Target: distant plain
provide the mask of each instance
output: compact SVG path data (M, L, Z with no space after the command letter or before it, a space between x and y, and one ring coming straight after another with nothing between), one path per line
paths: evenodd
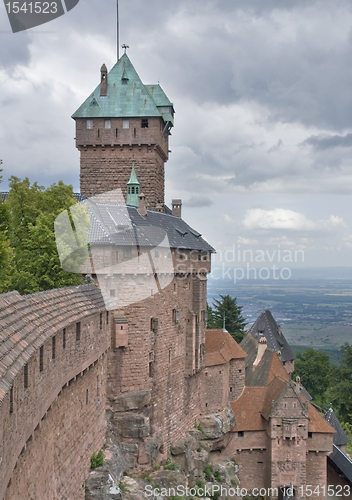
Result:
M240 280L235 284L230 280L216 280L210 277L208 284L208 301L211 306L214 299L218 298L219 294L237 297L237 303L243 307L242 312L250 327L264 309L270 309L277 323L281 324L284 335L295 352L304 350L309 347L328 354L332 362L337 363L340 358L339 347L345 343L352 344L352 268L302 268L292 270L292 277L287 280Z

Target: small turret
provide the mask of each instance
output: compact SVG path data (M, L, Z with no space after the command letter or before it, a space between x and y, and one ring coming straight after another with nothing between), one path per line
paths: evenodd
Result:
M133 162L131 174L130 178L127 184L127 197L126 204L130 206L137 207L138 209L139 204L140 184L138 181L135 170L134 166L134 162Z

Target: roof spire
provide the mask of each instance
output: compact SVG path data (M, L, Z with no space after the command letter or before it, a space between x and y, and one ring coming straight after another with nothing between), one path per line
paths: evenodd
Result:
M132 168L130 178L127 184L127 197L126 204L130 206L137 207L138 209L139 204L140 184L137 178L134 166L134 162L133 161Z
M122 47L124 50L124 54L126 54L126 50L129 49L129 46L125 44L123 44Z

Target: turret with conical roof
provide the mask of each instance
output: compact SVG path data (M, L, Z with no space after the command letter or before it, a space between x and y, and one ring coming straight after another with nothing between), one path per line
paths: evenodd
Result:
M140 184L138 181L135 170L134 163L133 161L133 163L130 178L127 184L127 195L126 204L129 206L133 206L138 208L139 204Z
M128 57L125 53L108 73L105 65L102 65L100 83L96 88L72 116L76 123L76 145L80 152L81 160L81 191L84 195L89 196L120 188L126 198L130 171L128 167L135 160L136 174L140 182L140 187L145 194L148 208L154 209L158 202L164 203L164 164L168 159L170 131L173 125L174 106L159 85L144 85Z

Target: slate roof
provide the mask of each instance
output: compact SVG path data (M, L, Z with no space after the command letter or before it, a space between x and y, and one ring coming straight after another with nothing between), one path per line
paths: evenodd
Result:
M333 441L336 446L341 446L346 445L349 441L338 419L332 409L329 409L329 410L325 412L324 417L327 422L337 431L334 435L334 439Z
M205 366L211 366L222 365L228 362L232 359L242 359L248 356L234 339L233 339L229 333L219 329L210 329L206 330L205 345Z
M263 311L250 329L253 336L259 339L264 336L267 340L268 347L275 350L276 353L280 352L281 361L284 362L294 360L295 356L287 341L284 336L280 331L277 324L270 311L268 310Z
M106 118L121 117L125 118L132 117L161 117L166 121L170 121L173 125L173 106L159 85L144 85L141 80L126 53L119 60L113 67L108 74L107 79L107 96L100 96L100 83L93 92L77 110L71 117L75 119L80 118ZM162 106L167 106L172 108L172 113L163 114ZM123 83L122 76L126 84Z
M167 234L170 247L174 248L215 252L214 248L203 239L200 233L191 228L185 221L178 217L165 213L148 210L145 217L140 214L137 208L128 206L110 203L98 203L94 204L89 204L89 210L91 214L91 226L89 234L89 243L93 245L107 245L105 244L124 246L154 247L161 244Z
M245 382L246 386L267 386L277 375L286 380L290 378L280 360L274 351L267 347L258 365L254 368L253 364L257 356L258 346L257 340L252 335L249 331L240 344L243 349L248 355L245 362Z
M341 449L334 444L333 446L333 450L332 454L328 457L328 460L331 460L333 463L343 474L350 482L352 485L352 462L341 450Z
M80 193L73 193L73 195L76 199L79 202L83 201L87 199L86 196ZM5 201L9 193L10 192L1 192L1 197L3 202Z
M30 295L22 296L16 291L0 295L0 406L8 391L11 389L14 379L28 361L46 340L55 335L57 331L69 325L104 309L104 302L99 288L94 285L84 285L77 287L70 287L41 292Z

